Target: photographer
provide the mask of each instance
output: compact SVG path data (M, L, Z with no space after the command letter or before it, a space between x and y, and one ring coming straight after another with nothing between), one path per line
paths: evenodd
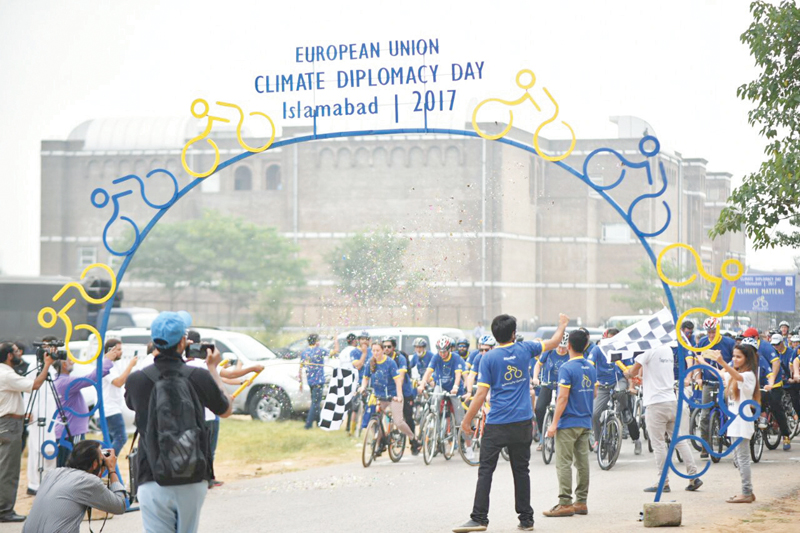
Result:
M43 357L41 369L35 379L21 376L13 369L22 363L22 352L17 345L3 342L0 346L0 522L21 522L26 518L15 513L14 508L19 481L22 447L22 437L24 421L25 407L22 396L23 392L31 392L40 388L45 381L53 361L47 354Z
M59 444L58 449L57 466L60 467L65 465L72 448L83 439L88 430L89 417L74 415L73 413L88 413L88 408L80 390L94 385L93 381L87 377L72 377L71 373L74 367L75 363L67 357L56 361L53 365L58 374L54 382L55 389L61 403L62 414L66 419L65 423L56 423L56 440ZM104 357L102 364L102 377L107 376L114 363L111 359ZM72 446L63 445L64 440L69 441ZM47 337L45 341L55 341L55 338ZM67 435L61 439L66 431Z
M77 444L67 459L66 466L50 472L43 480L27 521L23 529L23 533L77 533L87 509L92 508L115 514L123 514L126 508L125 487L120 483L115 470L117 459L113 450L102 450L100 441L87 440ZM100 477L108 470L108 486Z
M173 531L190 532L197 530L202 506L211 477L208 435L205 427L203 411L205 407L224 418L232 413L233 400L226 392L217 370L221 357L216 347L206 359L207 370L187 366L182 357L187 345L186 331L191 325L191 315L183 312L162 312L151 324L152 340L158 352L154 364L132 374L127 381L125 399L127 404L136 414L136 426L141 436L137 467L138 498L141 506L144 531Z

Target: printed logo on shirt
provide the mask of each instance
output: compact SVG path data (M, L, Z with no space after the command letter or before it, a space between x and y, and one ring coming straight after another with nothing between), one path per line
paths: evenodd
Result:
M588 375L584 374L582 380L582 387L587 388L592 388L592 382Z
M504 376L505 381L510 381L513 379L519 379L522 377L523 373L521 370L512 365L508 365L507 370Z

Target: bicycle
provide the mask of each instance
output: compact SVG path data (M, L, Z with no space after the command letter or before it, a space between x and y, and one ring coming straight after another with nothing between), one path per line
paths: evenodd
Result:
M356 394L353 396L350 414L351 416L348 428L348 435L360 438L362 431L362 422L365 409L366 397L361 394Z
M547 388L552 391L550 404L548 405L543 422L543 426L541 435L542 453L542 457L545 464L550 464L553 455L555 451L555 438L546 435L548 429L551 425L553 421L557 394L555 385L551 383L546 383L541 383L541 388Z
M430 465L432 460L440 451L446 460L450 460L454 455L458 440L458 431L456 427L454 414L449 400L451 393L441 391L438 385L430 397L428 412L425 416L422 432L423 458L426 465Z
M790 395L785 390L782 395L782 402L789 431L790 438L793 438L799 434L800 434L800 421L798 421L798 415L795 411Z
M621 449L622 443L622 421L620 415L621 407L619 397L628 394L627 389L622 382L618 381L615 385L604 386L599 384L599 388L612 391L610 397L607 407L602 413L599 424L600 430L600 437L597 443L597 457L599 466L604 470L608 470L612 468L618 459Z
M634 418L640 430L641 438L647 442L649 453L653 452L652 444L649 435L646 424L645 411L645 407L643 403L643 390L641 386L636 386L637 393L633 400L633 405L632 409Z
M374 390L366 389L369 397L368 404L376 403L375 413L370 419L365 430L365 436L362 451L362 463L365 468L369 467L375 458L381 454L384 446L388 447L389 459L395 463L399 462L405 450L406 436L397 429L392 420L391 410L383 411L374 394Z
M725 434L721 434L721 429L727 424L728 418L717 402L719 390L719 382L714 382L705 384L711 389L711 397L714 398L715 403L710 409L708 415L708 434L710 449L717 454L722 454L723 450L731 445L731 439ZM690 434L695 435L702 438L702 432L700 420L702 415L703 409L696 409L691 415L689 428ZM703 448L698 441L691 439L694 447L699 451L703 451ZM718 464L720 457L710 454L711 461Z
M757 464L760 460L763 452L765 441L763 433L758 426L758 419L752 423L754 424L754 433L750 440L750 450L752 461Z
M459 452L463 460L470 466L479 466L479 461L481 442L485 427L485 422L487 413L485 404L478 412L474 424L472 435L469 437L465 436L463 432L459 431ZM468 437L470 441L469 447L466 442ZM471 454L466 451L471 449ZM466 403L464 406L467 409Z
M762 432L765 445L770 450L775 450L780 444L782 436L780 430L777 420L773 414L769 403L767 400L762 407L762 416L766 418L767 427L763 429L758 428ZM763 397L770 392L762 388L761 391Z

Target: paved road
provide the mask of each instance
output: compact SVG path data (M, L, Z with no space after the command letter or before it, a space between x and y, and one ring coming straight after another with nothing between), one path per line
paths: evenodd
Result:
M230 483L210 492L204 506L200 531L331 533L365 530L385 533L444 532L468 519L474 492L477 468L467 466L458 455L448 462L438 455L431 466L425 466L421 457L405 457L397 465L382 457L366 470L358 462ZM544 465L539 454L534 454L531 467L532 495L537 530L566 531L578 527L617 533L643 527L636 521L643 503L653 500L641 490L656 480L656 473L652 454L634 455L631 441L625 441L620 459L612 471L601 471L593 458L588 515L557 519L543 517L541 512L557 503L557 485L554 465ZM705 484L698 493L689 493L682 490L686 483L672 474L673 492L665 495L664 501L683 502L685 531L713 525L728 516L746 516L754 506L734 506L724 503L725 498L739 491L739 475L729 459L713 466L704 477ZM765 451L762 462L754 467L754 485L759 504L800 486L800 443L791 452ZM512 479L509 465L501 459L493 483L490 532L515 531L517 522L514 511ZM138 511L109 520L104 531L109 533L141 531L141 519ZM21 531L21 527L6 525L0 531ZM89 531L85 523L81 531Z

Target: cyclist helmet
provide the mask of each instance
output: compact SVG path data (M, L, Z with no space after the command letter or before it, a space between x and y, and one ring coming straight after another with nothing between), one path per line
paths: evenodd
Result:
M388 342L392 344L392 346L396 348L397 344L397 340L395 337L391 336L387 336L382 339L382 342Z
M465 346L469 347L469 340L463 337L457 340L455 344L457 345L455 346Z
M413 345L415 347L427 347L427 341L423 338L419 337L414 340Z
M800 342L800 335L794 335L790 338L790 342Z
M705 329L715 329L717 328L719 324L719 320L717 318L713 317L709 317L704 321L703 325Z
M515 343L523 342L524 340L524 336L520 334L516 334L515 339Z
M370 339L370 336L368 332L366 331L362 331L358 336L359 339Z
M565 331L560 342L559 346L563 348L568 347L569 333Z
M748 345L753 347L756 348L758 347L758 338L756 337L744 337L741 342L742 345Z
M493 335L487 334L482 336L479 340L479 344L482 345L492 346L496 346L496 341Z
M351 332L346 337L346 342L349 343L353 341L357 338L355 334Z
M783 326L790 328L790 324L786 321L781 321L779 325L779 328Z
M438 340L436 345L439 352L446 351L451 349L453 345L453 341L449 336L444 336Z
M307 338L308 344L310 345L314 345L318 342L319 338L319 335L315 333L311 333Z

